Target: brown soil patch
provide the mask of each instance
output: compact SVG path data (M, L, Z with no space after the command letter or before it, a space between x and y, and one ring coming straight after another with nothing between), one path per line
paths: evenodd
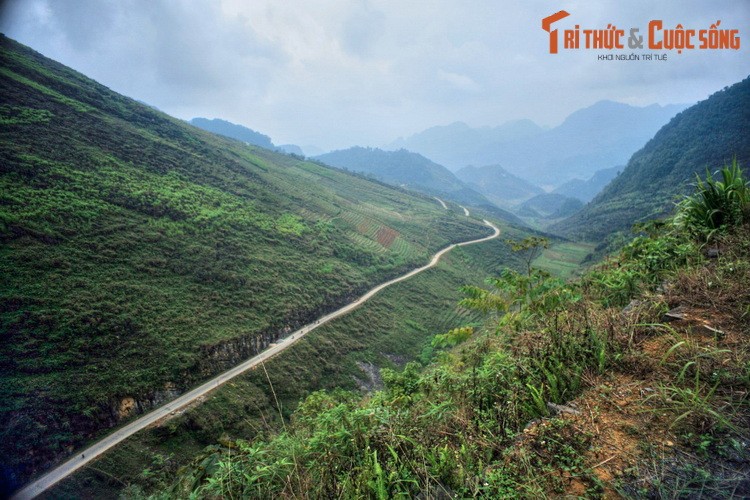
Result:
M376 238L379 244L386 248L390 248L390 247L399 235L397 231L387 227L380 227L376 234Z

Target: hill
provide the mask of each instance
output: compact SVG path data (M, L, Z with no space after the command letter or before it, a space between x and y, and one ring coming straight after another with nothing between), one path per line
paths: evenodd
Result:
M601 240L613 231L628 229L633 223L661 216L670 210L676 196L684 194L690 190L696 174L704 175L707 168L714 169L730 163L734 157L747 172L750 164L750 77L714 94L707 99L678 114L666 125L641 149L634 154L623 171L585 208L570 218L548 229L565 235L594 241Z
M238 140L246 143L269 149L275 149L270 137L243 126L220 119L210 119L197 117L190 120L189 124L213 133Z
M426 262L429 255L450 243L489 233L480 222L440 207L435 200L344 172L211 134L115 93L100 84L5 37L0 38L0 200L0 331L4 332L0 352L0 444L3 492L115 425L170 398L260 349L321 313L338 307L372 285Z
M613 179L624 169L624 165L596 171L593 176L587 180L573 179L558 187L551 192L560 194L577 199L585 203L590 201Z
M738 215L716 235L723 252L718 260L706 258L694 234L705 234L707 220L677 218L651 227L650 234L633 240L616 256L570 283L531 268L522 273L507 270L481 287L465 286L461 307L483 314L485 318L435 336L432 345L439 353L430 364L409 363L400 370L382 369L383 389L365 395L339 390L313 393L300 404L287 426L261 439L226 441L204 449L176 475L163 474L156 496L258 498L296 497L325 498L746 498L750 497L750 451L745 443L750 432L749 379L750 348L747 275L737 271L750 268L750 184L741 179L716 207ZM697 195L685 207L700 205L705 197ZM152 491L134 488L128 493L141 495Z
M544 193L534 196L521 204L516 208L517 213L522 214L528 213L532 216L538 216L549 219L554 219L568 217L582 208L583 204L580 200L556 193Z
M458 202L474 205L491 204L487 199L464 184L451 172L444 167L419 154L402 149L397 151L386 151L375 148L352 147L348 149L333 151L314 158L329 165L370 175L384 182L438 196L442 196Z
M482 194L498 206L509 208L522 202L538 194L544 193L542 189L519 177L513 175L499 165L489 165L481 167L468 166L457 171L456 176L465 183Z
M420 153L454 171L469 165L484 165L493 164L495 160L486 161L486 157L493 158L491 153L500 145L540 135L545 130L530 120L519 120L510 122L494 127L483 127L473 128L462 122L455 122L448 125L432 127L406 138L399 138L388 145L388 149L397 149L402 148Z
M573 178L589 178L597 171L608 166L625 164L631 155L657 132L668 120L686 106L678 105L637 107L610 101L600 101L589 107L577 111L568 116L560 126L547 130L531 130L514 138L501 134L496 135L484 129L465 129L453 139L450 133L438 134L432 129L404 141L402 147L421 153L451 168L456 169L469 165L501 164L509 172L541 186L557 186ZM424 146L424 135L435 136L430 148Z

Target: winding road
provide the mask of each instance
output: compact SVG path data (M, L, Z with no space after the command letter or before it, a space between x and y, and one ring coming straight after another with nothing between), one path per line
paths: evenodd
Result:
M445 202L441 199L437 197L434 197L442 206L445 210L448 210L448 207Z
M484 238L453 244L437 252L428 264L375 287L353 302L302 327L274 344L264 351L169 402L111 433L86 449L80 451L76 455L49 472L41 476L15 493L11 499L30 499L39 495L49 488L132 435L194 402L235 377L260 364L291 346L313 330L329 322L354 310L383 289L412 277L437 265L441 257L456 247L475 244L491 240L499 236L500 232L499 228L487 220L482 221L494 230L493 234Z

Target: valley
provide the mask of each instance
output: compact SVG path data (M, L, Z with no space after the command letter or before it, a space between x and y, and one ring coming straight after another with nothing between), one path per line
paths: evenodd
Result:
M87 49L97 80L0 33L0 498L31 498L728 498L750 497L750 336L750 75L703 96L709 77L687 86L616 87L609 67L599 66L602 78L573 93L524 76L512 91L475 101L509 79L480 61L487 48L470 40L485 34L426 23L413 43L390 37L402 30L373 6L355 15L305 16L261 3L205 8L205 18L229 23L202 38L203 21L174 25L167 13L189 18L177 5L160 4L101 16L101 25L84 26L50 42L69 56ZM4 16L24 14L14 32L63 32L89 14L40 0L35 10L21 3L0 7L0 28L7 29ZM152 35L141 35L143 60L109 61L101 55L131 35L109 38L101 34L140 14ZM167 57L177 32L197 34L195 45L182 40L186 59ZM113 74L157 60L162 63L118 81ZM178 31L154 30L153 20L164 17ZM550 47L545 64L568 63ZM431 63L412 73L427 55L416 50L426 43ZM510 75L539 57L527 54ZM380 45L381 35L399 51Z

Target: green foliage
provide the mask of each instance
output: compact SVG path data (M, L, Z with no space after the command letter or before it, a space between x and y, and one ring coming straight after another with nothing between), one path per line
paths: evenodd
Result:
M750 76L745 79L714 94L677 115L637 152L631 158L622 173L603 189L601 193L578 213L548 229L555 233L590 241L603 242L616 231L625 232L636 222L667 216L672 210L674 201L691 192L690 184L707 166L724 164L733 158L746 168L750 161L750 143L747 139L747 132L750 122Z
M735 158L730 166L725 166L719 171L722 181L717 180L707 170L705 181L696 175L696 186L694 194L686 198L678 205L677 222L693 234L705 241L711 240L716 234L738 226L750 215L750 182L744 178L742 171Z
M633 274L624 284L616 282L611 269L598 269L577 283L567 283L533 269L525 274L509 271L488 282L490 289L467 286L462 306L488 315L484 325L454 330L435 339L437 346L457 344L454 349L441 352L436 362L424 368L413 362L400 371L383 369L385 389L363 399L343 393L312 395L302 406L287 433L256 445L273 450L283 442L297 465L293 473L281 468L278 472L290 474L285 484L262 492L266 496L359 497L413 497L420 494L498 498L558 497L571 494L566 478L576 478L586 489L584 497L604 495L601 483L586 466L593 437L577 426L588 418L550 418L550 403L566 403L575 398L595 374L634 376L627 363L619 363L631 335L620 323L630 322L616 302L626 301L625 287L637 294L701 262L697 247L669 222L648 224L638 228L646 234L621 251L616 269ZM645 410L666 417L665 430L678 431L705 456L720 450L732 457L747 456L731 443L745 438L747 373L737 366L727 374L728 356L744 356L721 348L701 347L686 339L678 338L648 369L665 371L649 380L664 380L657 390L641 400ZM716 467L674 463L657 477L646 467L640 470L638 494L696 494L704 487L718 493L723 483L735 489L742 479L716 476ZM199 490L201 495L249 496L240 473L226 468ZM724 286L743 282L743 262L726 256L727 263L712 267L709 279L715 281L726 266L736 272L721 278ZM750 239L746 233L732 243L745 257L750 254ZM675 461L663 455L658 467ZM536 424L527 425L532 418L547 417ZM736 289L741 301L748 291ZM262 467L274 466L272 461L264 461ZM697 286L693 275L688 285Z
M532 270L531 265L534 260L540 256L543 251L549 247L549 241L547 238L535 236L529 236L519 241L513 240L507 241L513 251L521 254L526 264L528 274L530 275Z
M477 221L442 209L430 197L418 196L347 173L209 134L122 96L6 38L0 36L0 275L0 329L4 333L0 359L0 407L1 451L24 478L128 416L121 403L133 397L143 409L245 359L286 332L342 305L373 285L425 263L431 254L451 243L487 234L487 228Z
M647 233L636 238L623 247L619 255L609 259L586 275L583 280L585 286L602 301L605 306L624 306L641 290L652 290L677 270L689 265L700 262L702 258L698 247L687 235L671 222L654 221L637 226L637 230Z
M453 347L469 339L474 332L474 328L470 326L466 326L462 327L456 328L444 334L435 335L432 341L432 346L440 348Z

